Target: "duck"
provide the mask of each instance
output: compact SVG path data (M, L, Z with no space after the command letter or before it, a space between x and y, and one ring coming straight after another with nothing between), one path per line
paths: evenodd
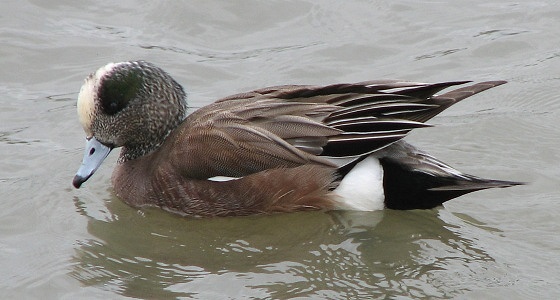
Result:
M87 135L83 159L72 183L77 189L92 176L113 149L122 148L111 178L114 194L127 204L135 208L157 207L179 215L203 217L237 216L311 210L347 210L370 211L385 209L407 210L436 208L447 201L471 192L492 188L503 188L524 184L520 182L487 179L463 173L407 143L403 138L413 130L432 126L426 122L455 103L483 91L507 83L503 81L487 81L472 84L468 81L424 83L395 80L381 80L325 85L285 85L268 87L225 97L190 113L185 89L164 70L149 62L140 60L107 64L88 76L81 87L77 102L78 119ZM437 94L450 87L456 87L450 91Z

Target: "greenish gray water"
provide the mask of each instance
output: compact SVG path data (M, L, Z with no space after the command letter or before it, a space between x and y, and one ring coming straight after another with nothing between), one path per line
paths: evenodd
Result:
M560 163L560 98L556 95L560 80L560 4L555 1L455 1L448 4L429 1L244 1L234 3L230 1L95 1L4 1L0 6L0 158L0 296L7 299L146 298L191 298L206 299L245 298L464 298L555 299L560 293L560 221ZM139 211L123 204L111 193L110 176L117 153L112 154L94 177L79 190L71 188L71 180L81 161L84 136L75 112L76 97L85 76L107 62L142 58L163 67L188 89L191 106L199 107L228 94L281 83L322 84L386 78L426 81L505 79L510 83L464 101L430 122L438 126L414 132L407 140L461 170L485 177L527 181L528 186L474 193L449 202L444 208L426 211L338 212L318 212L236 218L184 219L156 210Z

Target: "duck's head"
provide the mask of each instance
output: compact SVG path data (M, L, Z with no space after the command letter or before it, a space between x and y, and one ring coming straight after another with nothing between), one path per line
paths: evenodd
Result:
M80 122L86 134L86 146L83 161L73 181L73 185L77 188L94 173L113 148L123 147L119 160L121 162L133 159L149 153L157 148L165 139L168 134L181 123L185 116L186 110L186 96L182 87L169 75L161 69L147 62L141 61L110 63L90 75L86 78L78 96L77 109Z

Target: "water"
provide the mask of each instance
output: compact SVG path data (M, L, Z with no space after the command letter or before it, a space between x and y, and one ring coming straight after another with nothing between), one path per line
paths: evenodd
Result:
M206 299L245 298L438 298L555 299L560 293L560 224L557 217L560 212L560 133L559 64L560 4L555 1L454 1L449 3L409 1L208 1L171 2L165 1L12 1L0 3L0 108L0 292L1 298L75 299L80 298L191 298ZM443 208L426 211L338 212L318 212L236 218L184 219L156 210L136 210L125 205L112 194L110 176L117 153L113 153L92 179L80 190L71 188L71 180L80 163L84 136L75 112L76 95L86 75L108 62L143 58L164 68L188 88L191 106L199 107L219 97L265 86L293 83L320 84L390 78L424 81L506 79L509 83L462 102L430 122L438 127L415 131L408 140L459 169L487 177L530 182L528 186L474 193L452 201Z

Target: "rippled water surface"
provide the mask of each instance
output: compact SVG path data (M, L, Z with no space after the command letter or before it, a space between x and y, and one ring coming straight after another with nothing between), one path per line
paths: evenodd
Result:
M196 298L201 299L252 298L437 298L556 299L560 292L560 161L560 99L557 92L560 82L560 4L556 1L405 1L98 1L94 2L7 0L0 4L0 259L0 296L5 299L148 298ZM425 81L505 79L510 83L465 100L431 121L436 127L416 131L406 139L459 169L483 176L530 182L525 186L470 194L447 203L443 208L425 211L315 212L235 218L185 219L156 210L139 210L128 207L113 195L109 179L117 154L113 153L92 179L79 190L71 188L71 180L81 161L84 134L76 117L76 97L85 76L107 62L144 58L164 68L188 89L191 107L200 107L221 96L265 86L292 83L323 84L385 78Z

